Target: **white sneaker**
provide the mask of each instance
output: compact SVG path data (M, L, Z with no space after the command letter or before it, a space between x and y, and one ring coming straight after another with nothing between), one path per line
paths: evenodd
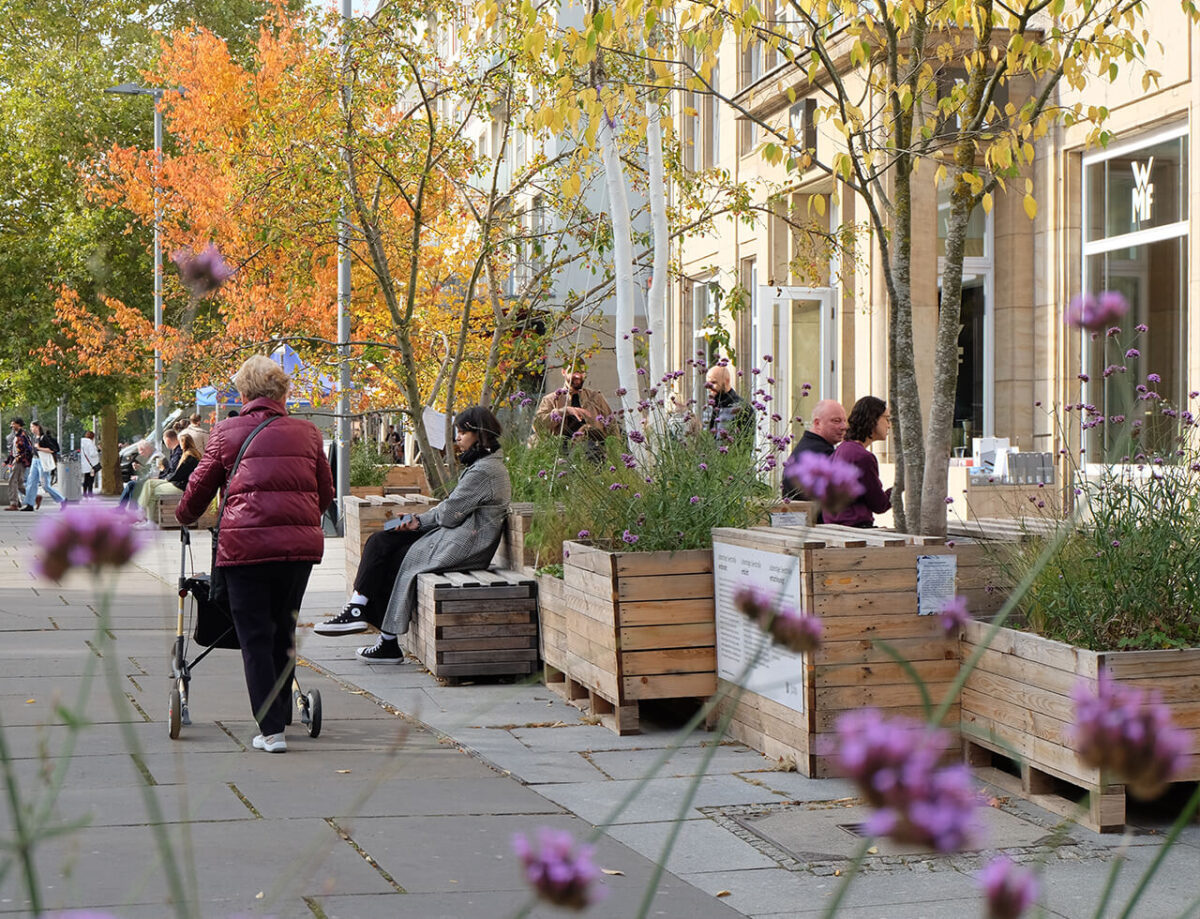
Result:
M287 746L283 732L277 734L265 735L259 734L254 737L252 742L253 748L261 750L271 753L283 753L287 751Z

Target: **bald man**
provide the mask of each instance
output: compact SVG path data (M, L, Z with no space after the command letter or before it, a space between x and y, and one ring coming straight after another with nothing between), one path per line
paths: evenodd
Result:
M704 408L703 423L706 429L719 439L730 440L740 440L751 435L754 428L754 410L732 388L733 377L729 365L721 363L708 369L706 376L705 388L709 394L708 405Z
M827 456L833 454L836 446L843 441L848 425L847 418L843 406L835 400L827 399L818 402L814 408L810 425L798 442L788 459L787 464L794 462L803 452L816 452ZM796 500L806 500L807 498L800 486L784 474L782 488L783 497Z

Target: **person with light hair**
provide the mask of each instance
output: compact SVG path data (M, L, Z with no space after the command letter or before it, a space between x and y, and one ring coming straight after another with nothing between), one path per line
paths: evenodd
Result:
M321 432L309 421L289 416L285 404L291 380L285 371L266 356L249 357L233 378L244 404L241 413L218 424L175 512L183 525L195 523L221 488L226 494L214 567L221 569L226 584L234 626L241 649L251 710L261 732L252 739L254 749L272 753L287 752L284 730L289 719L296 622L313 564L322 560L324 544L321 516L334 497L331 469L325 457Z

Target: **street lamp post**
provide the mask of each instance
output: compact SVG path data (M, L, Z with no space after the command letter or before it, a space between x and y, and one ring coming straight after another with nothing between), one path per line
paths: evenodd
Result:
M132 96L151 96L154 101L154 147L155 151L154 194L154 240L153 247L154 269L154 324L155 336L154 359L154 438L156 445L162 434L162 422L163 414L160 393L163 371L162 354L159 344L163 319L162 298L162 260L160 194L159 181L162 157L162 114L159 106L166 89L143 87L134 83L125 83L103 90L107 93Z

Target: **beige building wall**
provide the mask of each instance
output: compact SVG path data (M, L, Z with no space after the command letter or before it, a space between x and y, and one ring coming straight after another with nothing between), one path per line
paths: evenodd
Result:
M1011 183L1012 193L997 193L991 223L991 433L1008 437L1022 449L1056 452L1064 446L1051 408L1080 400L1080 339L1062 323L1063 307L1080 289L1082 277L1081 204L1087 129L1055 127L1039 142L1032 176L1039 209L1031 221L1022 208L1023 180ZM738 122L731 108L721 110L718 166L754 188L759 209L752 226L740 219L720 220L707 236L686 240L677 252L684 277L717 277L725 290L745 275L751 259L760 284L831 284L836 290L834 395L848 407L863 394L887 395L887 298L878 245L869 233L865 206L850 193L815 171L789 178L781 167L768 166L757 151L739 156ZM1173 123L1189 123L1189 215L1200 207L1200 171L1195 167L1200 88L1191 77L1200 59L1195 30L1179 9L1177 0L1149 0L1146 20L1151 36L1147 65L1161 74L1156 89L1142 89L1143 68L1130 65L1113 85L1097 79L1085 94L1089 104L1108 106L1111 114L1106 126L1118 143ZM931 169L919 172L915 188L912 281L914 336L922 405L927 412L938 309L937 196ZM777 195L805 205L817 193L827 201L825 220L862 226L855 257L847 253L801 278L786 266L795 242L766 212ZM721 93L782 122L791 103L775 87L752 97L738 88L737 48L727 40L719 73ZM1200 323L1187 318L1189 389L1200 389ZM730 326L740 367L748 367L750 322L722 317ZM1195 232L1188 237L1188 304L1200 293L1200 263ZM836 140L818 127L818 147L822 161L829 162ZM677 315L672 325L678 336L689 337L686 315ZM1066 92L1062 103L1072 105L1075 99ZM672 353L682 356L687 349L675 346Z

